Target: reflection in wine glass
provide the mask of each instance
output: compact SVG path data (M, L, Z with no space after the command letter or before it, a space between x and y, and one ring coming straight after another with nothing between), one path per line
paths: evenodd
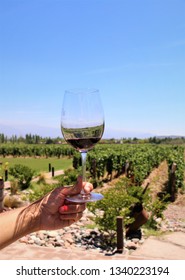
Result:
M62 108L61 123L61 130L65 140L77 150L81 153L82 163L82 173L83 181L86 181L86 162L87 152L94 147L95 144L99 142L102 137L104 130L104 115L100 97L99 91L95 89L75 89L66 91L65 91ZM103 197L101 194L93 192L89 194L87 194L82 190L81 194L74 196L66 198L71 201L79 202L83 202L94 201L102 199Z

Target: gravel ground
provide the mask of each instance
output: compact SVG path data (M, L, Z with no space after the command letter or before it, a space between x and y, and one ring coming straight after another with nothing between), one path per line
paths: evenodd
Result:
M185 232L185 195L179 195L176 201L172 203L169 204L167 208L163 213L164 215L164 219L161 223L161 229L164 231L172 231L170 232L179 231Z

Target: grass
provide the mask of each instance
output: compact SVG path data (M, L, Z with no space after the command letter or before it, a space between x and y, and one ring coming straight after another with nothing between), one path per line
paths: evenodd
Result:
M45 172L49 172L49 164L50 162L52 168L53 166L55 170L65 170L72 167L72 158L60 158L62 159L54 158L32 158L34 157L27 158L19 157L15 158L11 157L5 158L0 157L0 163L3 163L8 162L8 167L11 167L15 165L15 164L19 164L27 166L35 171L35 173ZM0 169L2 168L0 164Z

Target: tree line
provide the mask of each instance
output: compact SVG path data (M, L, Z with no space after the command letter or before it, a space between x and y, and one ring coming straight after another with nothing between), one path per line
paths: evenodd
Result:
M181 144L185 144L185 137L183 136L167 136L161 137L153 136L155 137L151 137L142 139L136 137L130 138L132 137L116 139L115 138L103 139L102 138L101 143L108 144L145 144L149 143L154 144L172 144L176 145ZM25 136L21 136L13 135L9 137L3 133L0 133L0 144L5 143L3 144L10 143L15 143L36 144L57 144L65 142L65 140L61 137L43 137L39 135L35 134L30 134L32 133L25 134Z
M42 143L49 144L57 144L63 142L61 141L65 141L63 139L59 137L55 138L47 137L43 137L36 134L31 134L31 133L24 135L26 136L21 136L13 135L10 137L6 136L4 133L0 133L0 142L1 144L12 143L17 143L34 144L44 144Z

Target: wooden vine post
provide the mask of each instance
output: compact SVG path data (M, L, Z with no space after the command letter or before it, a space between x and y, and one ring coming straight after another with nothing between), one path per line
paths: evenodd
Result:
M52 177L54 177L54 173L55 173L54 167L52 167Z
M115 252L120 253L124 252L123 251L124 243L123 239L124 241L123 234L123 217L119 216L117 218L117 251Z
M176 198L177 193L176 182L176 175L175 173L177 168L177 164L175 163L173 163L170 170L169 186L169 192L171 196L171 202L174 202Z

